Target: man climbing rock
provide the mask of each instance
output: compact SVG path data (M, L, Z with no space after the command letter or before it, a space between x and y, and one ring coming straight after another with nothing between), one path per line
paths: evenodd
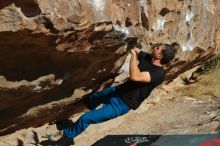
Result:
M176 51L173 45L167 44L159 44L154 47L151 54L144 52L136 47L130 51L131 55L130 65L129 70L130 78L125 82L117 86L112 86L90 95L85 99L87 106L90 110L82 115L75 123L61 131L53 135L49 135L49 139L55 143L55 145L68 145L73 144L73 139L85 130L90 124L94 124L104 122L111 119L121 116L127 113L132 109L133 110L137 109L140 105L149 95L153 89L162 83L165 77L165 72L163 66L171 61L175 56ZM101 108L96 109L97 106L101 104L103 104ZM137 60L140 60L138 65Z

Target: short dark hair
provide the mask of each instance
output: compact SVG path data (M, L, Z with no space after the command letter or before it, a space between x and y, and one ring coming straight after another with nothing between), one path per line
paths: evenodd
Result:
M162 50L162 55L163 57L162 56L160 63L161 61L162 66L163 65L167 64L175 58L176 51L175 46L178 44L175 43L171 43L173 44L162 44L165 45L165 49Z

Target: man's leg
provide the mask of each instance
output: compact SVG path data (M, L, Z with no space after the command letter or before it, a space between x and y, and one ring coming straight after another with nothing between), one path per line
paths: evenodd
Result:
M106 88L98 92L96 92L90 95L87 100L87 104L89 109L92 110L96 108L96 107L102 103L104 103L108 97L109 98L111 96L113 96L117 90L118 87L116 86L113 86Z
M82 115L71 127L64 129L64 136L65 136L72 139L78 135L86 129L90 124L94 124L106 121L117 117L127 113L129 110L129 108L123 102L120 98L116 97L112 97L109 104L104 104L101 108L89 111Z

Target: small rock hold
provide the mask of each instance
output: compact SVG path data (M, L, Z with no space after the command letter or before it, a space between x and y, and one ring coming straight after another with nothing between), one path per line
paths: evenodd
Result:
M76 14L75 14L71 15L71 16L67 18L67 21L71 23L78 24L80 23L83 17Z

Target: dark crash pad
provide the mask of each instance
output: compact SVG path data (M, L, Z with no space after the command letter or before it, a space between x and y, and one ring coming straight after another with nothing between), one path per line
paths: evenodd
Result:
M199 134L197 135L109 135L100 140L93 144L93 146L220 146L220 134Z

